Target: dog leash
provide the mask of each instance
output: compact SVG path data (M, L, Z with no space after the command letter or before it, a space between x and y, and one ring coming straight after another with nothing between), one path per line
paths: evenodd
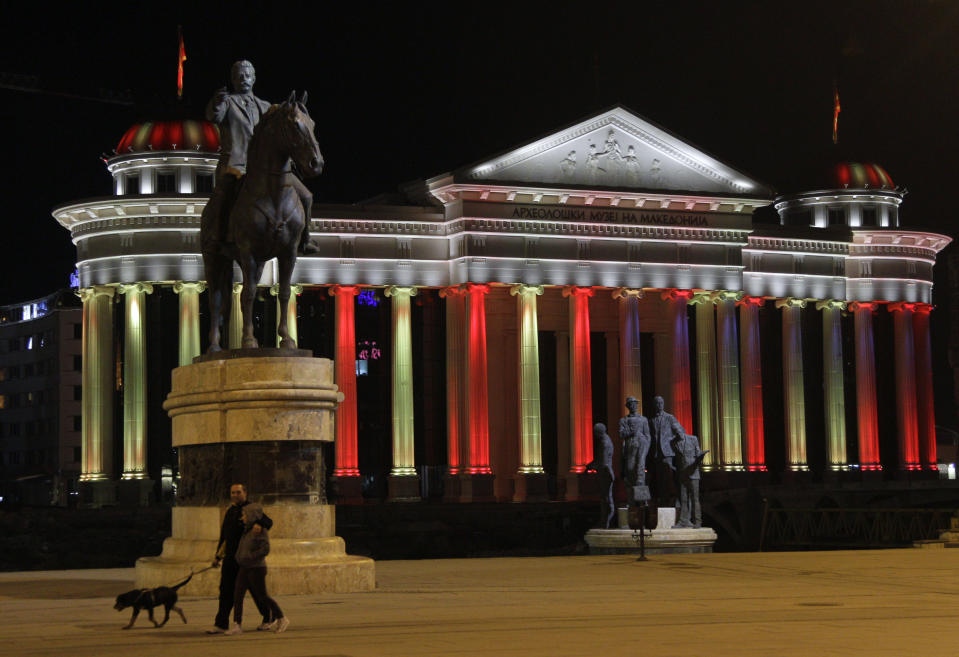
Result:
M211 565L196 571L191 570L190 577L197 575L204 572L219 567L216 565ZM167 587L171 587L175 584L171 584Z

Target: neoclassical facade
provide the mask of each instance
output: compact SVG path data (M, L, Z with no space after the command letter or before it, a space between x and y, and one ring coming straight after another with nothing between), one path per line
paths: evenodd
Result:
M314 205L311 231L321 253L298 260L291 303L302 345L335 360L337 385L347 398L337 411L334 478L342 499L359 499L375 478L390 499L415 499L441 491L450 501L574 499L590 494L585 470L592 457L592 424L603 420L613 436L627 394L649 405L655 394L708 451L705 468L714 472L907 471L936 469L929 321L935 259L951 238L899 225L904 192L879 165L840 164L820 187L786 197L620 106L487 160L408 185L399 194L353 205ZM188 364L204 347L199 218L211 184L218 143L213 127L198 121L132 127L108 162L116 195L65 204L52 212L76 244L83 308L83 478L92 483L148 477L147 448L147 416L163 412L146 404L144 372L152 353L143 335L145 311L158 289L177 294L177 315L146 330L178 334L178 364ZM754 222L754 211L774 204L780 223ZM110 414L122 368L122 422ZM260 282L267 300L276 275L268 265ZM382 385L366 385L378 367ZM121 468L104 456L122 452Z

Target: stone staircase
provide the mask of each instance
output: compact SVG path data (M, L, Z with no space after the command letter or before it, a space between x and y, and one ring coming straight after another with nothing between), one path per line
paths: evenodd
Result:
M950 519L950 524L949 529L941 532L938 539L932 539L913 541L913 547L920 548L955 548L959 547L959 511L956 511Z

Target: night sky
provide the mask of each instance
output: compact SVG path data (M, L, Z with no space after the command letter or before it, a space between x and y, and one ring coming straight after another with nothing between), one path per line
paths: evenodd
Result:
M880 162L909 193L901 211L903 225L953 234L954 154L959 146L954 116L959 100L959 2L929 0L870 2L452 3L313 3L292 10L293 3L227 3L215 9L169 3L127 3L121 8L5 10L0 71L5 86L25 75L40 93L1 88L3 173L0 177L4 236L0 304L31 299L66 285L74 260L73 244L49 213L58 204L111 193L109 176L99 156L111 152L126 129L137 121L181 115L199 117L213 90L227 83L231 62L248 58L257 66L256 95L271 101L284 99L292 89L308 91L327 170L311 186L319 202L351 202L392 190L407 180L436 175L520 144L619 103L782 192L796 191L811 170L841 159ZM175 100L177 25L183 25L187 54L184 102ZM944 257L940 256L936 299L941 327L948 312ZM838 80L841 108L838 149L831 144L833 82ZM101 90L126 93L134 103L128 106L83 99L101 96Z

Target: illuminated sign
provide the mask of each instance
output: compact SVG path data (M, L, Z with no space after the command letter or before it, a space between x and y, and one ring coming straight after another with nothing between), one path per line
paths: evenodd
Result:
M357 302L359 305L363 305L375 307L378 306L381 300L376 295L376 290L362 290L357 297Z
M382 354L381 350L378 347L376 341L364 340L357 343L358 349L357 359L365 361L370 360L377 360L381 358Z
M75 269L73 273L70 274L70 288L79 288L80 284L80 279L79 275L78 270Z

